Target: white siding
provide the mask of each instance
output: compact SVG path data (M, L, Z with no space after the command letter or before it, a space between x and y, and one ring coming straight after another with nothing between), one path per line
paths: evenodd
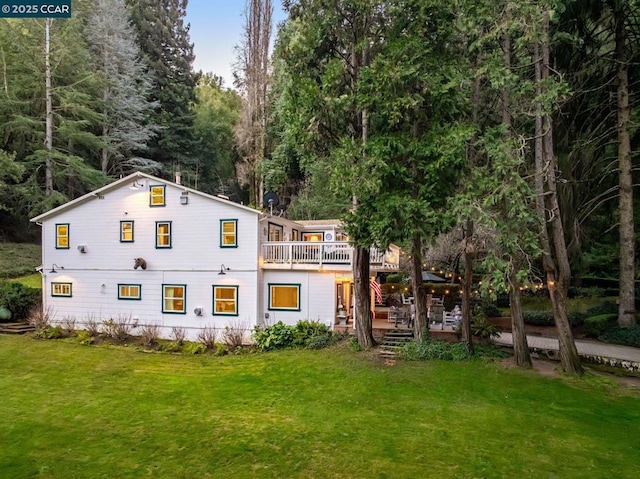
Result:
M264 313L270 316L265 321L268 325L279 321L292 325L298 321L308 319L322 322L328 325L333 325L335 321L336 299L335 273L296 271L279 271L265 270L263 274L263 303ZM269 301L269 283L290 284L300 284L300 311L274 311L268 309Z
M232 322L245 321L250 329L258 319L258 213L190 193L187 205L181 204L182 188L166 185L166 207L149 207L149 184L162 184L144 179L145 187L140 190L130 190L128 185L106 192L103 199L97 197L45 219L42 226L44 287L43 294L45 307L53 308L58 321L70 316L81 322L90 315L105 319L123 316L137 317L140 324L155 323L170 327L200 328L207 325L223 328ZM239 284L239 317L212 316L212 284ZM187 314L161 314L161 288L163 284L187 284ZM237 248L220 248L220 219L237 219ZM172 221L172 247L165 249L156 248L156 221ZM143 300L117 300L117 283L126 284L141 284ZM69 249L55 249L55 224L69 223ZM51 297L51 281L56 282L72 282L73 298ZM134 243L120 243L120 221L134 221ZM145 258L148 269L133 270L135 257ZM194 307L202 307L205 313L200 318L193 313ZM223 263L229 269L225 275L217 275ZM87 253L78 252L78 245L85 245ZM50 272L54 263L58 273Z

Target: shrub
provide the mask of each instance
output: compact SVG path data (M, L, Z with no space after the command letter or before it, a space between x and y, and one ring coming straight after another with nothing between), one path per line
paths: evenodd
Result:
M245 331L247 330L247 326L246 322L241 321L239 322L235 322L230 325L226 326L223 332L223 341L228 350L235 351L242 348L244 341Z
M34 334L35 337L41 339L58 339L62 338L66 336L63 330L59 325L54 327L48 327L41 329L36 330Z
M178 327L173 327L172 329L171 336L180 347L184 344L186 337L186 331L184 328Z
M143 345L147 347L151 347L157 345L160 334L160 327L156 324L149 324L142 327L140 331L140 337Z
M569 322L572 327L575 327L583 325L587 316L587 314L577 311L573 311L568 313L568 318Z
M586 313L587 316L596 316L606 314L618 314L618 307L614 302L606 301L608 302L603 302L595 306L588 309Z
M19 321L28 319L30 312L41 301L41 290L25 286L20 283L0 280L0 305L8 309L12 314L11 321Z
M34 306L31 310L28 319L29 324L35 328L36 333L37 335L39 331L44 330L49 328L54 315L52 308L48 308L45 312L41 306Z
M424 360L445 360L456 361L470 359L472 356L464 343L452 343L436 340L427 340L423 341L413 341L406 344L400 351L400 358L411 361Z
M634 328L623 328L615 327L604 332L599 338L600 339L609 343L617 344L639 348L640 348L640 325L636 325Z
M72 336L76 334L76 321L75 317L69 316L65 316L62 321L61 326L66 336Z
M486 339L499 336L499 332L497 326L489 323L488 324L487 317L483 311L479 308L474 308L472 315L471 331L474 336L481 338Z
M217 330L214 327L206 326L199 331L197 338L200 344L204 346L206 350L215 350L218 334Z
M89 331L83 330L79 330L77 333L77 341L81 344L85 345L89 345L93 344L94 340L94 337L90 335Z
M578 287L572 286L568 288L568 298L586 298L601 297L605 296L605 289L598 287Z
M103 322L104 331L114 342L119 343L124 342L130 337L131 326L130 317L120 316L116 319L110 319Z
M542 326L552 326L556 323L554 323L553 313L550 311L524 311L523 316L524 322L528 324Z
M585 320L585 325L586 333L590 336L595 337L599 337L609 329L613 328L617 319L617 314L599 314L601 315L587 317Z
M97 337L100 333L102 328L101 326L102 324L96 316L91 314L86 317L84 324L87 333L92 337Z
M264 351L287 348L293 346L294 336L294 327L286 325L281 321L278 322L270 326L262 327L256 326L253 331L253 336L257 347Z
M483 301L481 308L483 313L488 317L500 317L503 315L502 314L501 310L497 307L495 303L486 301Z
M324 337L329 338L332 334L332 332L328 326L318 321L302 320L297 322L294 328L294 335L293 346L302 347L307 347L311 338L318 337Z
M183 352L184 352L188 354L201 354L205 353L207 349L205 345L201 343L188 342L184 344L183 348Z

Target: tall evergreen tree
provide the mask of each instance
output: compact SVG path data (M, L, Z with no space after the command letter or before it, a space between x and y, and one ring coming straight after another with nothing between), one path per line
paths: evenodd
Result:
M148 143L148 157L161 163L166 175L181 169L185 178L197 173L201 168L196 155L197 141L193 125L195 114L193 106L196 100L195 91L198 75L192 71L192 65L195 58L189 36L189 25L184 22L188 0L160 0L156 2L150 2L146 0L125 0L144 55L155 79L149 100L156 101L155 120L160 128L159 134Z
M101 74L101 95L103 116L101 134L105 146L101 149L100 166L104 174L129 173L133 168L152 171L160 165L132 157L134 152L144 152L147 144L154 134L154 125L148 123L150 114L158 104L147 99L151 92L152 78L143 62L140 50L135 40L135 34L130 24L128 14L124 7L124 0L96 0L89 15L86 28L86 36L93 54L93 63L95 70Z

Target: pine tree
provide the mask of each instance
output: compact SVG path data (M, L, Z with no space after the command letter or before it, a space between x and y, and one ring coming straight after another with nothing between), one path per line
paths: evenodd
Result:
M191 70L194 59L193 46L189 38L189 24L184 23L188 0L163 0L156 2L141 0L125 0L144 55L155 79L149 100L156 102L155 119L160 128L159 134L148 143L148 157L161 163L166 175L176 170L183 170L183 177L188 178L190 173L196 175L200 167L196 157L197 142L193 125L195 114L193 106L196 100L195 92L198 76Z
M86 28L86 36L93 55L92 65L101 76L101 94L103 118L101 135L105 145L101 150L100 165L103 174L128 174L132 166L138 169L145 163L131 156L135 152L144 152L147 144L154 134L154 125L147 124L149 116L157 104L148 100L151 91L152 77L143 63L140 50L135 40L135 34L129 22L129 17L124 7L124 0L96 0L89 15Z

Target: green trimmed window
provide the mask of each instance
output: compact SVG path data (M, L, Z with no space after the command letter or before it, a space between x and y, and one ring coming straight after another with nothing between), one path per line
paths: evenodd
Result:
M56 224L56 249L70 249L69 236L69 224Z
M156 222L156 248L172 248L171 225L171 221L165 221L163 222Z
M166 192L166 185L150 185L150 206L154 207L159 206L166 206L166 200L165 196Z
M120 242L134 242L134 221L120 221Z
M220 221L220 247L223 248L237 247L237 219L225 219Z
M275 284L269 283L268 286L269 293L268 302L268 310L279 310L300 311L300 284Z
M167 313L186 314L186 285L170 284L162 284L162 312Z
M232 285L213 285L213 315L221 315L238 316L238 286Z
M53 282L51 285L51 296L56 297L72 297L72 283Z
M141 284L118 284L118 300L141 300Z

